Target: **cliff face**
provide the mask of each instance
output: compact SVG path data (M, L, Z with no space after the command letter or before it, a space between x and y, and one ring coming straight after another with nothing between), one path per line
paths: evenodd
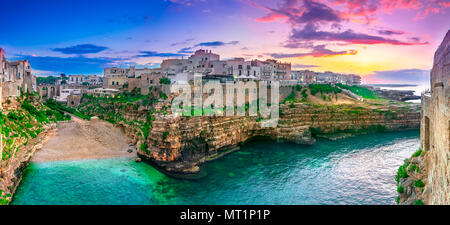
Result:
M199 164L217 157L229 150L238 148L241 143L258 136L268 137L278 141L289 141L301 144L314 144L316 134L347 133L371 131L388 131L410 129L418 129L420 121L420 113L410 111L383 111L358 107L352 108L348 105L334 106L315 105L299 103L291 105L279 105L282 113L277 128L262 128L257 117L177 117L173 115L157 115L147 140L148 148L139 150L140 156L158 165L171 172L188 173L194 173L199 171Z
M123 95L118 99L85 98L79 108L80 112L98 116L123 128L126 134L137 142L139 157L160 167L166 171L176 173L194 173L199 172L201 163L215 159L231 151L239 149L240 145L254 137L266 137L279 141L288 141L300 144L314 144L316 135L325 135L339 133L351 133L413 129L418 129L420 122L420 111L408 104L388 104L380 107L379 100L374 103L362 103L352 99L350 104L315 104L311 102L298 103L292 102L280 105L280 117L277 127L271 128L265 128L261 126L262 118L245 116L240 117L176 116L171 113L171 104L174 94L165 100L155 100L159 94L155 93L147 96L128 96L127 101ZM339 99L345 100L350 97L341 96ZM292 93L293 88L289 87L287 92ZM335 95L333 99L338 99Z
M450 114L449 110L450 100L450 31L449 31L435 54L433 68L431 72L431 92L423 95L422 100L421 125L421 154L413 156L407 163L409 169L414 164L420 169L412 170L407 169L403 179L399 179L399 185L406 191L400 194L399 204L450 204Z
M1 150L0 159L0 205L4 204L8 204L11 199L15 189L20 181L22 173L28 164L34 152L41 147L41 143L45 139L48 130L55 128L54 122L67 118L60 113L47 108L41 103L39 98L35 95L27 94L26 96L22 95L15 99L9 98L3 102L3 107L0 111L0 128L2 136L0 146Z
M427 165L428 177L428 186L426 190L425 202L428 204L450 204L450 113L450 51L450 30L446 36L443 42L440 46L435 55L433 68L431 74L431 98L425 97L424 98L421 128L423 135L421 140L422 148L430 151L425 160Z

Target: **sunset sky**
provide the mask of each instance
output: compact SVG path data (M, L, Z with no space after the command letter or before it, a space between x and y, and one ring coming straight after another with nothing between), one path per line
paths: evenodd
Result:
M0 48L5 49L8 60L29 59L36 75L69 74L102 74L103 67L116 66L158 67L163 58L179 58L188 56L198 49L210 49L221 55L222 59L241 57L248 59L266 59L273 58L285 62L291 62L294 69L305 69L360 74L364 83L418 83L428 81L434 52L450 27L450 1L392 0L328 0L322 1L300 0L139 0L116 1L112 0L80 1L32 0L0 0Z

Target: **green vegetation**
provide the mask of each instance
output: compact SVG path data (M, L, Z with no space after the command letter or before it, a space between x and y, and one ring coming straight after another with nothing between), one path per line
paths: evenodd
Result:
M144 151L145 152L146 152L148 148L148 144L145 142L144 142L140 144L140 150Z
M21 93L21 95L16 99L19 106L17 109L6 111L0 111L0 127L3 138L3 150L0 160L7 160L14 156L21 146L25 145L29 139L36 138L43 130L43 125L62 120L67 120L71 117L49 108L42 104L39 100L39 96L35 93Z
M163 141L166 140L166 139L169 134L169 132L167 131L165 131L162 136L162 139Z
M380 99L373 91L367 88L355 85L351 86L343 84L336 84L336 86L340 87L340 88L348 90L359 96L363 97L365 99Z
M171 80L169 78L163 77L164 78L160 78L159 83L162 84L171 84Z
M402 186L398 186L397 188L397 192L401 194L402 193L404 192L404 187Z
M160 100L159 95L162 98L168 97L157 87L150 87L148 95L142 95L140 88L135 88L129 92L125 92L112 96L100 96L84 94L82 98L82 102L76 109L72 109L88 117L96 115L101 119L109 122L113 124L121 124L133 127L135 132L142 137L142 140L147 140L155 119L155 109L153 108ZM131 118L127 117L127 112L136 112L140 108L145 111L145 117ZM158 113L167 114L168 107L163 107Z
M310 84L309 87L311 95L315 95L320 92L322 94L330 94L332 93L337 94L342 92L343 91L339 88L330 84Z
M38 85L49 84L49 85L57 83L55 82L61 79L61 78L57 76L47 76L45 77L38 77L37 76L36 81Z
M422 154L422 150L420 148L411 156L414 157L418 157Z
M421 200L416 200L414 203L414 205L424 205L424 202Z
M415 164L411 164L408 168L408 172L419 172L419 166L418 166Z
M414 182L414 186L418 188L424 187L425 185L422 180L415 180Z
M52 109L61 113L66 112L67 112L76 116L83 119L89 120L91 117L82 113L75 109L59 103L52 99L48 99L45 103L45 105Z
M0 205L7 205L9 201L8 199L11 197L11 194L4 194L2 190L0 190Z
M296 92L294 88L293 88L290 94L284 99L283 104L285 104L287 102L293 102L295 100L296 96Z
M303 98L307 98L308 97L307 90L308 89L303 89L301 93Z
M407 159L405 160L403 165L399 167L398 171L397 172L397 176L396 174L395 178L397 182L398 183L401 177L402 178L407 178L408 176L407 170L406 169L408 165L408 163Z

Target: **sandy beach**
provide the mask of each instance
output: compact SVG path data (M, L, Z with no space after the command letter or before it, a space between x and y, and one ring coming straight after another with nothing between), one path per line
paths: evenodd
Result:
M73 116L71 121L60 122L57 129L49 134L49 137L40 150L36 152L31 161L37 162L41 162L67 160L96 159L119 157L136 157L136 147L131 145L130 146L131 140L124 134L120 128L115 127L110 123L103 121L90 121L82 120Z

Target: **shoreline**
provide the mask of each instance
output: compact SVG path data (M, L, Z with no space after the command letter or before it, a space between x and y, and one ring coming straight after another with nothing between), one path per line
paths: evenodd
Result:
M75 160L102 159L121 157L136 157L136 147L131 144L131 140L125 136L125 135L120 129L105 121L86 121L78 118L74 118L70 121L61 123L58 124L58 130L54 132L47 142L43 145L41 149L35 153L32 159L32 162L68 161Z
M276 140L270 137L259 136L251 138L235 146L228 147L213 155L208 156L201 159L200 163L196 164L187 172L173 171L167 170L165 165L169 163L162 163L154 160L145 155L138 152L138 157L142 159L142 162L146 163L166 175L174 178L191 180L192 179L199 179L205 176L202 167L208 163L218 160L237 151L241 150L241 146L254 141L263 140L268 140L276 142L289 143L301 146L302 145L313 146L317 141L324 140L334 142L344 139L353 138L363 135L378 134L376 133L383 134L414 131L420 131L420 129L410 128L405 129L389 130L379 131L375 130L371 131L364 131L353 133L333 133L330 135L338 135L340 138L331 138L319 135L315 138L315 142L311 144L299 144L291 141L281 140ZM195 172L191 172L193 167L198 167L198 170L195 170ZM183 164L190 163L188 162L177 162Z
M5 170L2 171L3 177L3 183L4 184L0 183L3 187L3 191L5 192L4 188L6 185L9 196L6 200L6 205L10 204L19 185L22 180L23 173L28 166L32 159L35 153L41 149L44 144L48 141L49 137L49 133L57 130L57 123L50 124L43 132L41 132L36 138L29 140L28 144L21 147L17 152L18 153L17 157L12 158L12 160L7 162L8 166L5 167Z
M3 182L2 186L6 187L4 191L8 196L6 204L10 204L18 187L22 180L23 173L30 163L44 163L87 160L104 160L118 158L135 158L137 150L134 146L127 143L132 143L119 128L114 127L106 121L97 122L87 121L77 118L70 120L51 124L35 138L31 140L17 152L18 155L9 162L2 173L4 173ZM111 129L113 136L107 136L110 140L119 133L124 137L122 145L112 151L108 150L111 144L103 145L99 138L94 135L96 131L101 131L102 126L107 129ZM75 142L84 145L87 143L93 147L92 139L96 141L97 148L85 148L83 152L71 145ZM92 132L82 133L87 130L82 127L87 124L87 128L89 129L89 123L93 123L100 124L100 128ZM73 133L70 128L80 129L78 133ZM84 141L80 141L75 134L83 134L79 138L84 138ZM59 147L56 151L52 148ZM121 140L115 139L116 142Z

